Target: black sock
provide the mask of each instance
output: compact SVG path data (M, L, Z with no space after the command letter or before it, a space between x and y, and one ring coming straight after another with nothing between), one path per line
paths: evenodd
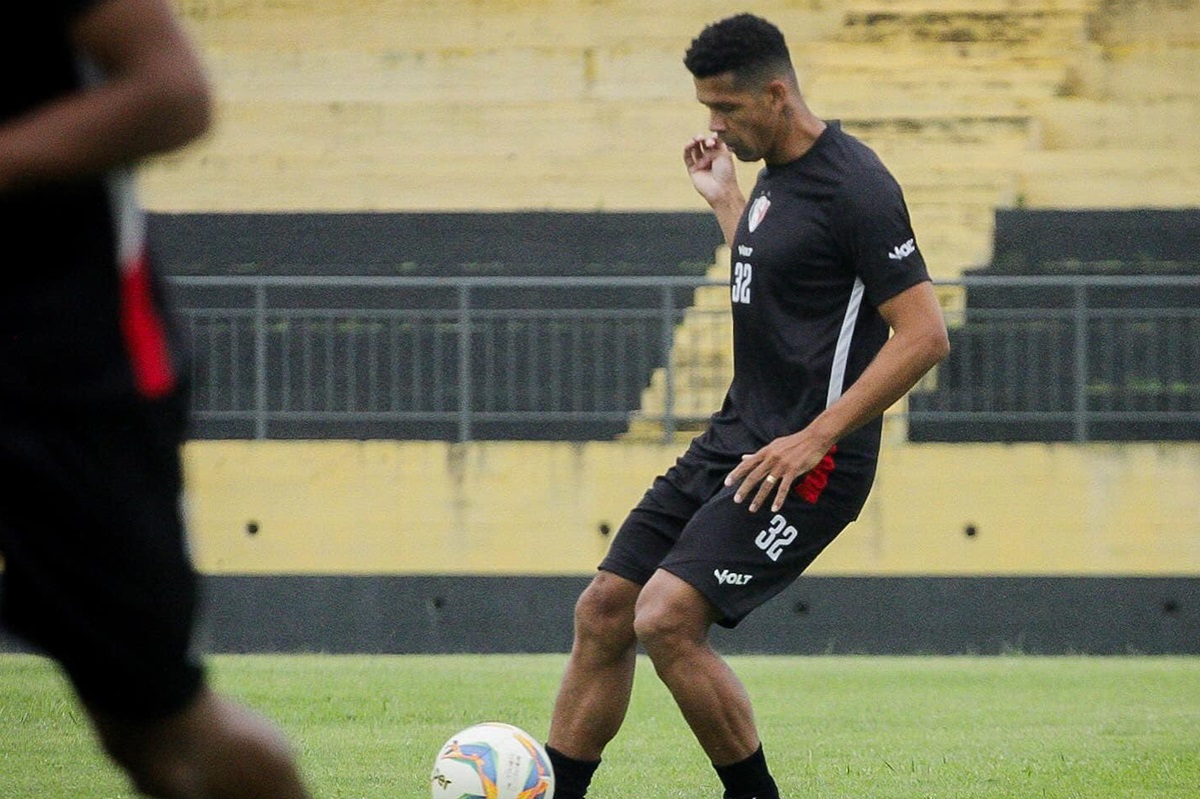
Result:
M555 799L584 799L594 773L601 761L587 761L571 758L547 745L545 748L555 774Z
M725 799L779 799L778 789L768 769L761 744L757 751L745 760L724 766L714 766L725 790L724 795Z

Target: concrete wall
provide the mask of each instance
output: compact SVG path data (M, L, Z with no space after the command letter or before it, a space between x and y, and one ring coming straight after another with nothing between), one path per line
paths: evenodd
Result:
M202 642L212 651L457 652L566 651L571 641L571 609L627 510L681 449L674 444L604 443L227 442L190 443L186 458L195 549L209 590ZM876 488L861 519L846 530L798 582L733 631L716 631L717 646L728 652L1200 653L1200 444L1070 445L906 445L889 435Z
M189 501L196 555L201 569L212 574L454 574L587 575L605 552L610 536L653 479L673 462L683 446L627 442L538 443L532 442L290 442L196 441L186 447ZM863 515L813 564L813 575L1083 575L1200 576L1200 444L1046 445L908 444L889 434L877 483Z
M656 474L669 467L684 445L629 442L483 442L468 444L392 441L194 441L184 449L193 549L207 588L200 642L208 651L457 652L566 651L570 644L572 607L625 514ZM716 631L715 643L726 652L985 653L1200 653L1200 444L905 444L898 419L890 419L876 488L860 520L851 525L800 580L733 631ZM0 650L20 646L0 632Z

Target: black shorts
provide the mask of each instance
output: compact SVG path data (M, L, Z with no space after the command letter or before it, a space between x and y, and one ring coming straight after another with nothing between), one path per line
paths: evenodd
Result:
M84 703L119 719L146 720L163 717L183 708L196 696L204 677L190 646L197 603L197 579L188 555L180 509L181 473L179 450L184 429L183 397L166 402L89 411L16 408L0 403L0 549L4 562L0 616L11 629L60 663Z
M599 568L644 585L658 568L664 569L695 587L721 613L720 625L733 628L752 611L789 586L850 521L791 492L779 512L772 512L770 499L754 513L748 512L749 498L738 504L732 500L737 486L724 487L724 479L737 464L737 459L714 459L698 452L692 446L665 475L659 477L621 527Z

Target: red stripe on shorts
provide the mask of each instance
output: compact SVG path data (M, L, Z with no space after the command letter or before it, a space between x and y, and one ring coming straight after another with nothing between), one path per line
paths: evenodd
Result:
M811 504L816 504L828 483L829 477L836 465L833 456L837 449L835 444L816 466L806 474L802 482L796 485L793 490L805 501Z

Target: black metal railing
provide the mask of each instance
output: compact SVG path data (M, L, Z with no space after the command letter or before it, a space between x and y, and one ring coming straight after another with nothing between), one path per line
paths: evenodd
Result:
M724 284L698 277L459 277L443 278L195 277L170 281L192 353L195 434L206 438L602 439L622 434L634 417L654 422L666 437L708 415L705 402L688 402L693 385L727 382L729 359L688 357L689 342L725 336L728 308L692 308L696 289ZM942 294L959 296L959 306L946 310L953 348L950 357L910 395L907 410L910 438L955 441L1200 439L1200 277L972 277L938 284ZM657 381L662 395L647 405L646 390Z

